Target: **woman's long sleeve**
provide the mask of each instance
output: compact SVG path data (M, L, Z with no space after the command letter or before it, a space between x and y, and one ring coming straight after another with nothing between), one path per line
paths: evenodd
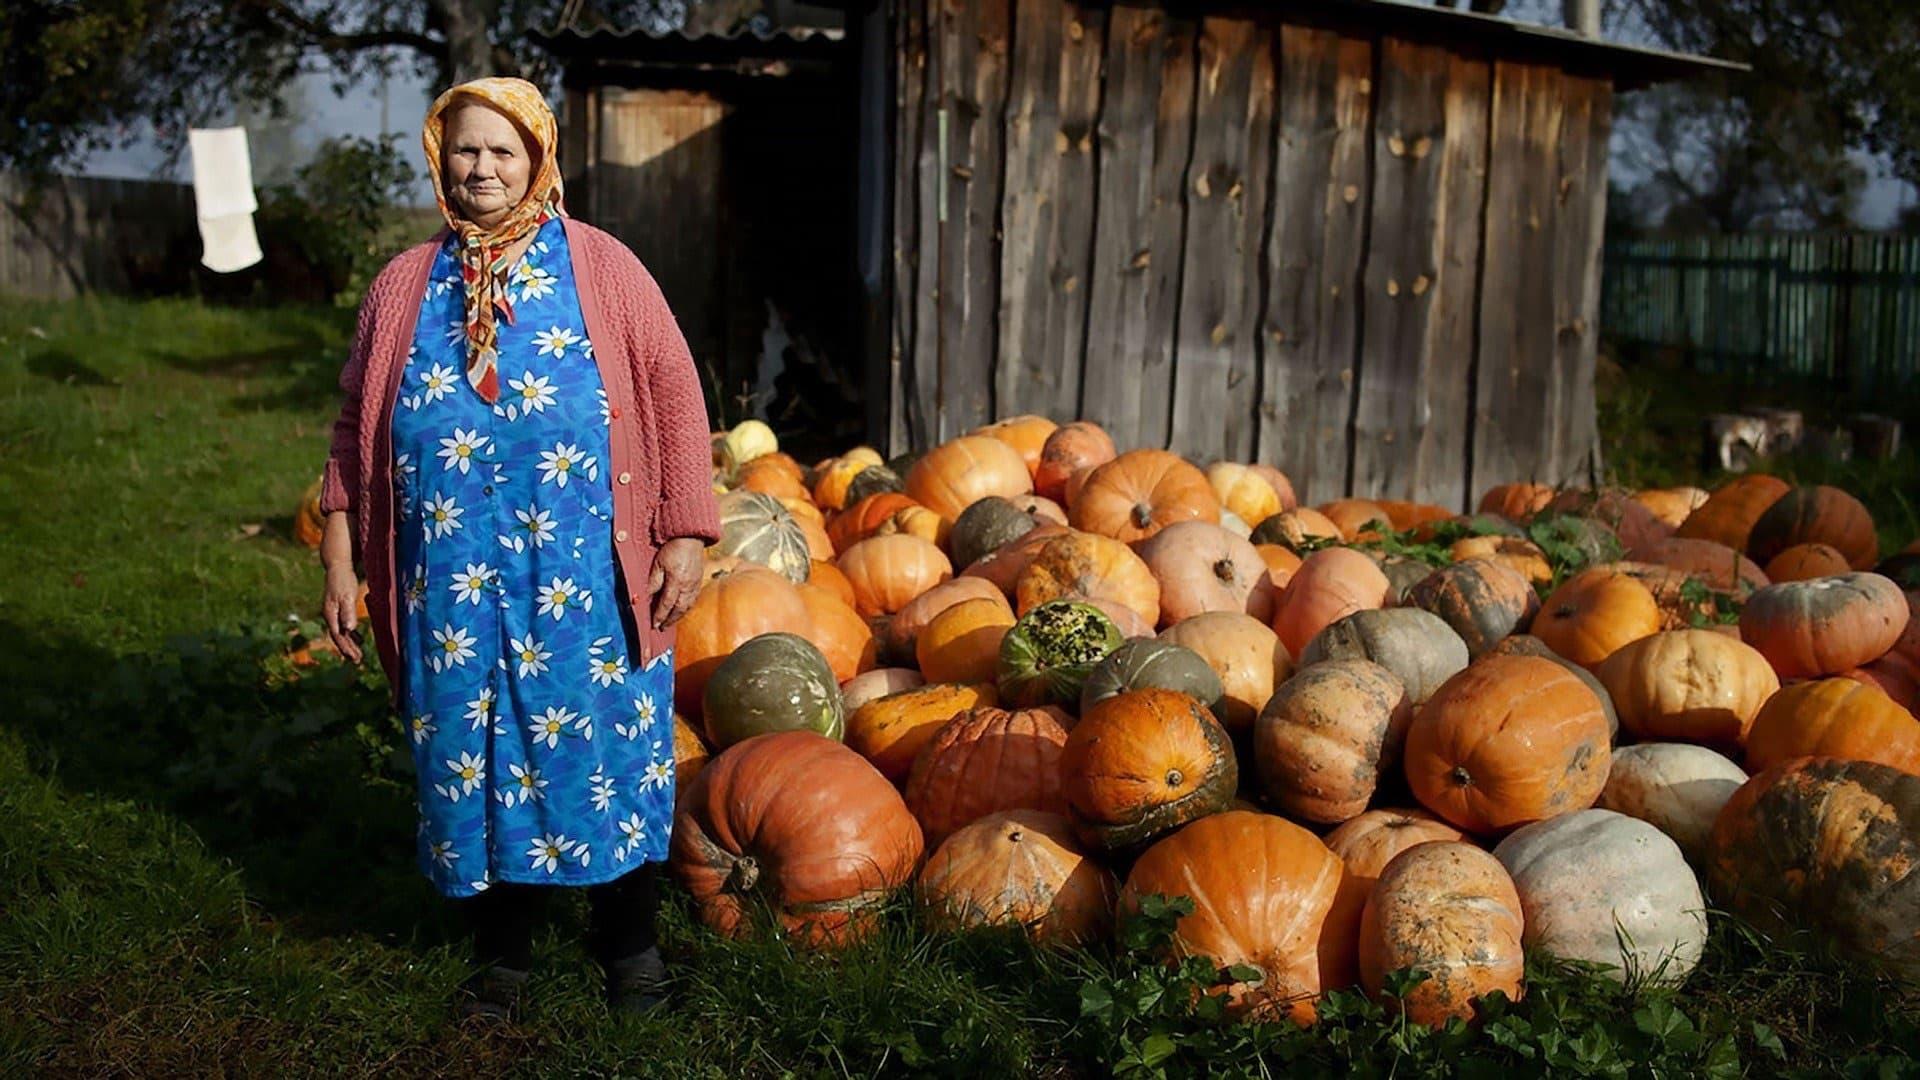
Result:
M341 410L333 425L329 454L324 471L319 507L323 514L338 511L357 512L359 505L359 445L364 383L373 334L374 292L370 289L358 312L356 328L339 382L343 395Z
M657 444L659 479L659 504L652 529L657 542L692 536L710 544L720 536L717 504L711 486L711 453L708 416L699 377L686 341L651 275L642 270L644 288L653 294L640 310L654 312L642 329L641 354L650 384Z

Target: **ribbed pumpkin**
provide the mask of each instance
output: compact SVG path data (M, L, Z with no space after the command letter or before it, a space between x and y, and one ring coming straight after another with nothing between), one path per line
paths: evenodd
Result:
M320 546L324 533L324 515L320 512L319 503L325 477L315 478L302 493L296 504L292 527L292 536L295 542L310 548L316 548Z
M1069 600L1053 600L1026 611L1002 637L996 668L999 698L1011 704L1027 706L1050 704L1073 707L1078 701L1085 681L1095 665L1125 640L1110 618L1090 604Z
M919 879L918 892L929 928L940 932L995 925L1021 926L1037 943L1080 945L1100 940L1110 930L1117 888L1111 874L1083 852L1071 834L1071 823L1061 815L1033 810L1014 810L985 816L951 835L935 849Z
M836 552L843 552L854 544L869 537L899 512L919 505L906 494L895 492L881 492L864 497L833 517L827 526L828 536Z
M686 615L676 624L675 665L675 707L691 718L699 718L704 687L718 665L745 642L764 633L783 632L805 635L812 631L812 619L804 599L790 580L756 565L718 574L704 585Z
M806 581L809 575L811 554L805 532L776 497L741 488L719 498L721 536L713 547L721 554L733 555L767 567L797 583Z
M1386 576L1372 560L1350 548L1330 548L1307 555L1276 603L1272 626L1291 656L1299 657L1313 637L1331 623L1356 611L1378 608L1384 604L1389 585Z
M1701 628L1658 633L1623 646L1601 664L1597 673L1612 700L1624 731L1639 740L1678 740L1732 748L1742 744L1749 727L1765 702L1780 688L1779 679L1763 655L1735 638Z
M1397 1000L1397 1007L1415 1022L1441 1029L1450 1019L1474 1020L1476 1000L1497 991L1514 1000L1521 998L1524 971L1522 903L1513 882L1498 859L1468 842L1443 841L1419 845L1400 854L1385 868L1370 893L1361 920L1358 951L1362 984L1369 993L1383 995L1389 973L1410 969L1428 976Z
M1068 478L1084 469L1088 470L1113 460L1117 452L1112 440L1102 428L1092 422L1081 420L1062 425L1047 436L1033 471L1034 490L1041 495L1063 504L1068 501L1065 494Z
M1524 523L1547 506L1554 496L1554 490L1546 485L1527 483L1509 483L1494 486L1483 494L1477 505L1477 512L1484 514L1494 514L1512 521Z
M868 617L895 613L918 596L952 576L952 566L944 553L929 541L908 534L872 536L851 546L837 558L836 564L846 576L854 592L856 610Z
M1011 711L985 705L958 714L941 726L917 755L904 788L907 804L921 825L929 844L939 844L955 831L987 815L1006 810L1031 809L1064 814L1068 808L1061 787L1061 757L1072 718L1054 706Z
M918 637L916 647L918 667L930 682L978 683L995 679L1002 640L1016 622L1002 599L995 597L966 600L947 608L932 619Z
M1238 785L1238 766L1227 733L1199 701L1176 691L1147 689L1125 692L1098 703L1083 716L1069 734L1062 761L1063 787L1074 818L1083 835L1101 849L1131 848L1226 806Z
M1033 517L1018 509L1011 500L998 496L988 496L977 501L961 512L948 534L947 547L954 564L963 568L1035 528L1038 523Z
M1135 910L1144 896L1190 896L1196 909L1177 922L1171 948L1174 957L1203 956L1222 968L1243 964L1259 968L1264 978L1256 983L1230 983L1213 991L1226 994L1232 1011L1258 1019L1289 1017L1301 1025L1311 1024L1317 1016L1316 1000L1326 991L1351 985L1357 977L1357 929L1365 896L1346 885L1344 865L1311 832L1274 815L1235 810L1204 817L1150 847L1134 864L1119 895L1121 912Z
M811 493L805 485L797 468L788 462L778 460L769 455L747 463L738 470L735 489L757 492L778 498L811 499Z
M1303 670L1328 660L1355 659L1372 661L1392 672L1403 687L1409 703L1416 707L1428 700L1441 684L1467 666L1469 659L1465 644L1441 618L1418 608L1391 608L1360 611L1333 622L1314 637L1298 660Z
M814 559L811 564L807 583L820 587L830 593L851 609L854 605L854 593L850 582L835 564L831 562Z
M703 692L703 720L711 744L722 750L755 735L778 731L807 730L838 741L844 733L844 716L836 679L825 657L810 641L790 633L769 633L743 643L715 669Z
M1048 543L1060 538L1078 534L1064 525L1043 524L963 569L962 576L979 578L991 582L1010 600L1014 598L1019 577Z
M1225 708L1223 683L1206 659L1185 646L1151 639L1127 640L1095 665L1083 685L1078 710L1083 713L1099 702L1125 691L1149 688L1159 688L1182 692L1205 704L1218 717L1223 717Z
M1837 673L1873 661L1893 647L1908 623L1909 611L1906 598L1891 580L1872 573L1850 573L1806 581L1777 583L1754 592L1741 612L1739 625L1742 638L1764 655L1783 679Z
M820 651L828 662L836 682L842 683L877 665L877 643L871 626L850 606L827 588L809 582L797 586L808 610L811 626L808 638Z
M1135 449L1095 469L1069 507L1069 520L1073 527L1128 543L1144 539L1177 521L1198 520L1216 524L1220 521L1221 505L1202 471L1174 453L1155 449Z
M1795 487L1775 500L1754 523L1747 544L1748 555L1764 566L1790 547L1810 543L1823 543L1839 551L1853 570L1870 570L1878 559L1878 540L1871 515L1857 499L1841 489L1826 485Z
M1847 558L1835 548L1823 543L1802 543L1788 547L1768 561L1764 569L1767 578L1773 582L1799 581L1845 573L1851 569Z
M1883 765L1826 758L1785 762L1756 776L1734 794L1717 819L1710 843L1709 890L1715 902L1765 933L1782 939L1809 930L1855 961L1881 966L1908 980L1920 979L1920 872L1920 778Z
M1489 651L1489 655L1515 655L1540 657L1556 663L1584 684L1601 703L1607 718L1610 734L1617 736L1620 727L1616 710L1607 691L1595 674L1586 668L1561 656L1536 637L1526 634L1514 634L1501 641Z
M673 716L674 736L675 780L676 805L683 800L686 792L711 758L711 751L697 729L683 717L676 712Z
M885 696L925 685L926 680L919 672L908 668L875 668L846 681L841 688L844 711L850 717L860 708L869 702Z
M973 708L994 705L998 698L991 682L974 685L928 684L870 700L847 717L845 741L892 782L904 783L920 750L931 741L943 725L952 718Z
M1458 635L1470 658L1480 656L1510 634L1526 632L1539 608L1539 597L1526 578L1507 566L1489 559L1472 559L1433 571L1410 589L1405 602L1439 617Z
M1171 524L1140 544L1136 550L1159 585L1160 621L1168 625L1207 611L1241 611L1265 623L1271 619L1275 593L1265 562L1249 541L1235 536L1220 526L1196 520Z
M1031 477L1037 470L1045 444L1057 429L1055 422L1044 416L1033 414L1024 414L993 422L975 430L972 434L988 436L1001 441L1018 451Z
M1341 823L1360 815L1371 801L1379 777L1396 766L1411 714L1411 704L1400 680L1387 668L1363 659L1335 659L1307 666L1277 689L1255 723L1252 742L1255 770L1268 802L1290 817L1325 824Z
M1920 775L1920 722L1878 688L1850 679L1832 678L1800 683L1783 688L1767 701L1752 725L1746 744L1746 767L1753 773L1798 757L1811 756L1871 761Z
M1728 758L1705 747L1688 744L1654 742L1622 747L1614 752L1607 782L1595 806L1648 822L1675 841L1691 866L1702 871L1706 865L1707 845L1718 813L1735 791L1748 780L1748 774Z
M1249 523L1258 523L1288 507L1266 474L1249 465L1220 461L1207 466L1206 476L1223 508Z
M1699 961L1706 941L1706 905L1696 878L1676 843L1650 824L1608 810L1585 809L1536 822L1514 831L1494 849L1494 856L1507 868L1522 902L1525 924L1523 942L1528 953L1600 965L1602 974L1617 981L1660 986L1679 986Z
M1456 563L1482 560L1494 562L1519 575L1532 585L1544 586L1552 582L1553 570L1544 553L1536 544L1526 538L1497 535L1481 535L1461 538L1449 547L1449 557Z
M1317 509L1340 530L1342 539L1351 541L1365 537L1370 539L1377 537L1379 529L1390 526L1390 519L1386 510L1371 500L1349 498L1333 500L1319 505Z
M992 495L1009 497L1033 491L1032 477L1019 451L1001 440L983 434L958 437L932 449L913 464L906 477L906 493L949 523L976 500Z
M1189 649L1202 658L1218 677L1224 692L1219 717L1229 731L1241 736L1252 729L1254 722L1276 687L1292 673L1292 661L1276 634L1251 616L1226 611L1199 615L1162 630L1157 640Z
M1343 539L1339 526L1318 511L1309 507L1296 507L1278 513L1256 523L1249 537L1251 542L1276 544L1296 552L1312 544Z
M1742 553L1713 540L1676 537L1667 538L1631 552L1632 557L1641 561L1666 566L1700 580L1712 590L1729 593L1742 600L1756 589L1766 586L1771 581L1760 567Z
M993 584L981 578L962 576L939 583L916 597L887 619L880 635L882 657L891 662L903 664L917 663L917 642L919 636L934 618L951 606L972 599L998 600L1008 618L1012 619L1012 608Z
M1641 490L1632 495L1633 499L1649 510L1655 518L1670 529L1675 529L1696 509L1705 503L1710 494L1701 488L1687 486Z
M1327 847L1342 859L1349 875L1363 895L1370 892L1379 875L1393 858L1415 845L1432 841L1459 841L1466 836L1461 831L1424 810L1415 808L1383 808L1364 812L1332 830L1324 838Z
M1593 567L1569 577L1547 599L1532 624L1532 633L1561 656L1594 670L1619 647L1662 630L1664 617L1650 590L1632 576L1606 567Z
M1610 735L1598 698L1581 682L1549 659L1498 655L1484 656L1447 682L1416 715L1408 731L1404 755L1409 785L1424 806L1464 830L1486 834L1591 806L1604 785L1610 762Z
M1749 538L1755 524L1771 506L1792 488L1787 482L1764 474L1745 474L1730 481L1717 490L1680 525L1675 534L1679 537L1712 540L1740 552L1747 551Z
M814 503L825 510L836 511L843 509L849 502L849 491L852 483L859 474L876 463L864 456L844 456L823 462L816 470L811 495Z
M1016 580L1013 590L1018 613L1024 614L1039 605L1059 599L1108 599L1134 610L1150 628L1159 621L1161 586L1144 560L1127 545L1093 533L1073 532L1050 540L1036 552Z
M839 946L862 938L873 928L879 908L912 874L924 849L919 827L892 786L864 760L843 745L810 732L785 732L754 737L715 756L693 782L679 805L671 842L671 867L690 892L701 921L719 932L735 937L748 933L764 904L781 930L807 946Z

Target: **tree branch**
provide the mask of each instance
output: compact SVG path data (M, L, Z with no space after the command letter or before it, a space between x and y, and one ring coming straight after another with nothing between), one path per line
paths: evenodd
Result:
M448 47L446 42L421 33L396 26L371 26L353 31L340 31L300 12L284 0L265 0L268 13L305 39L307 44L326 51L356 51L369 48L396 46L410 48L435 58L444 58Z

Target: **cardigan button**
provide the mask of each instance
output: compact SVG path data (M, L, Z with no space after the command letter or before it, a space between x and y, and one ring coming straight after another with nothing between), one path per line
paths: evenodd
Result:
M631 473L622 471L618 476L617 481L622 485L628 485L631 481Z
M615 541L623 543L628 540L629 535L627 530L622 529L615 532Z
M614 405L609 407L609 415L610 419L616 419L620 418L621 412L619 406Z

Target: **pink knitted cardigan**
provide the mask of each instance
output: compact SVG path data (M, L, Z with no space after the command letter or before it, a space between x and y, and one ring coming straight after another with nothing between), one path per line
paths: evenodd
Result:
M687 344L655 280L623 242L603 231L570 218L564 220L587 337L609 399L611 470L614 482L614 544L623 600L628 604L644 661L672 646L674 631L652 626L648 585L659 545L676 537L719 538L718 511L710 483L709 428L700 384ZM355 515L355 550L369 587L368 608L380 661L390 676L399 670L391 476L391 415L435 255L446 232L397 256L376 276L359 310L357 328L340 383L346 399L333 430L320 503L321 511L345 510Z

